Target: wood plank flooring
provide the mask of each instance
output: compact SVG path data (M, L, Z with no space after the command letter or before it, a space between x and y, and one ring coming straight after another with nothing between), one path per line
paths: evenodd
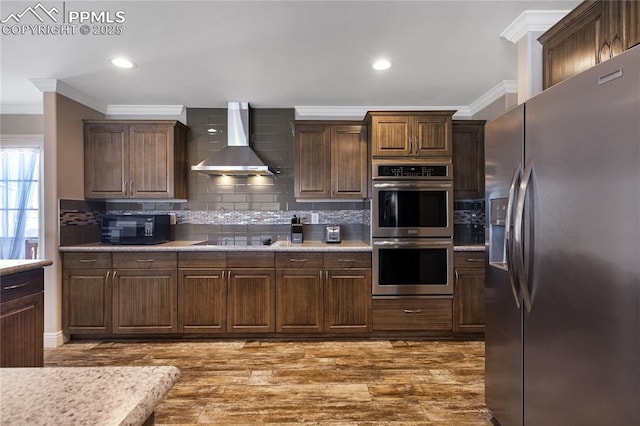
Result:
M222 340L218 341L114 342L73 342L56 349L45 349L45 366L175 365L181 372L180 378L155 410L155 424L175 425L196 424L376 424L491 425L490 416L484 404L484 343L479 341L376 340L267 341Z

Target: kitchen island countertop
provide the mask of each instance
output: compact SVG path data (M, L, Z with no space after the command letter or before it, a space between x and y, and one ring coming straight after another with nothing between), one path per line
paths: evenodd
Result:
M3 424L16 424L42 425L46 424L69 425L141 425L153 414L155 407L173 385L179 376L179 370L172 366L151 366L147 367L82 367L6 368L0 369L1 395L0 409Z
M17 259L15 260L0 260L0 276L12 274L40 268L47 266L52 265L52 261L48 259L41 259L29 260Z
M98 243L92 243L70 246L63 246L59 247L59 252L103 252L107 251L112 252L135 252L146 251L150 252L161 251L177 252L236 251L299 251L322 252L337 252L341 251L358 252L372 252L371 245L363 241L351 240L346 240L339 243L327 243L320 241L309 241L301 243L292 243L288 241L277 241L269 245L201 245L205 241L173 241L165 243L150 245L117 245Z

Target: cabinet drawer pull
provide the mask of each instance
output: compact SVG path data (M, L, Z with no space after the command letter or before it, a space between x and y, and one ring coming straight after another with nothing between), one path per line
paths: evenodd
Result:
M155 259L137 259L136 262L141 263L150 263L155 261Z
M484 262L484 259L469 258L465 259L469 262Z
M354 262L357 260L355 259L338 259L339 262Z
M82 263L94 263L98 260L96 259L80 259L79 262Z
M4 287L4 290L10 290L20 288L26 286L30 284L29 280L28 282L26 282L19 284L7 286Z
M290 262L297 262L299 263L306 262L309 260L307 259L290 259Z
M404 313L409 314L417 314L422 313L422 310L420 309L410 310L412 309L404 309Z

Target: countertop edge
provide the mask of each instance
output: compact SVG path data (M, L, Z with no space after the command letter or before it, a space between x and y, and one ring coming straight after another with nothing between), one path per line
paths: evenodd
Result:
M486 245L454 245L454 251L479 251L483 252L486 251L485 246Z
M0 276L10 275L16 273L23 272L48 266L54 264L50 259L32 260L21 260L17 259L15 260L0 260Z
M71 246L62 246L57 249L61 252L169 252L229 252L233 251L250 252L260 251L285 252L295 251L308 252L372 252L372 247L368 243L359 241L336 243L312 242L296 244L290 242L280 241L270 245L252 245L246 246L224 245L195 245L199 241L183 241L153 245L110 245L95 243Z

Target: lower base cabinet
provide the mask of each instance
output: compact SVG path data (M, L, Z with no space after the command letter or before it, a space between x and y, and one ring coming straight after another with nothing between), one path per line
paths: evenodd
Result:
M485 311L485 271L484 267L485 257L485 252L456 252L454 255L454 264L455 280L454 284L455 302L453 311L454 319L454 327L453 331L456 333L484 333Z
M350 333L367 333L371 331L371 269L356 269L329 270L325 271L325 311L324 332L343 334Z
M312 268L290 269L277 269L276 284L276 305L277 309L276 332L281 333L321 333L323 329L323 283L321 270Z
M210 270L180 270L178 280L178 333L226 333L226 325L227 311L226 304L227 298L226 271L222 269L214 269Z
M44 303L44 277L42 269L38 269L2 276L0 312L0 367L43 367Z
M373 299L373 331L418 331L441 332L451 332L453 324L452 313L453 298L449 297L432 297L428 298L419 298Z
M228 333L275 333L275 271L271 269L231 269L229 273L228 286Z

